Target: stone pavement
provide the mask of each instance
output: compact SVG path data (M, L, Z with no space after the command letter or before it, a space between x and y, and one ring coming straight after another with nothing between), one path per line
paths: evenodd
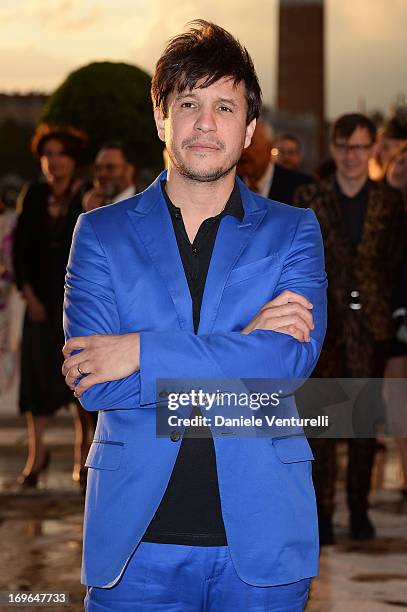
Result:
M52 460L47 485L32 493L17 493L8 488L24 462L26 441L23 420L12 416L0 418L0 590L52 591L66 591L70 593L71 605L67 607L43 607L50 612L57 612L65 609L71 612L78 612L83 609L84 588L80 583L81 541L83 498L71 481L71 462L73 434L71 420L63 415L52 420L46 437L52 453ZM371 515L378 529L378 538L373 542L361 544L353 542L347 536L347 520L342 481L338 487L338 510L334 518L338 542L336 546L324 548L321 556L320 575L313 583L307 612L389 612L407 609L407 502L401 500L397 490L398 480L397 456L390 442L382 487L373 494ZM344 471L344 452L340 455L341 475ZM13 608L0 607L0 612L7 612ZM41 608L20 607L21 611Z

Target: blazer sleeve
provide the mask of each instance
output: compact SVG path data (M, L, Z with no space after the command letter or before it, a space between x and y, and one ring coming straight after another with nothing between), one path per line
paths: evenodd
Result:
M326 330L327 317L326 310L326 292L327 282L324 266L324 256L322 239L318 222L313 211L308 209L301 211L297 228L286 258L280 278L273 297L288 289L303 295L312 302L315 327L311 334L311 342L302 343L288 335L272 331L255 330L246 336L238 332L217 333L197 336L192 333L179 331L157 332L151 331L141 332L140 347L140 364L141 404L146 405L156 400L156 378L262 378L292 380L291 391L299 385L293 380L307 378L315 366L321 350Z
M102 334L120 334L120 321L108 260L95 232L88 215L81 214L75 227L66 275L63 323L66 338ZM80 399L82 406L89 411L113 409L132 409L140 407L140 373L138 372L126 378L95 385L83 393Z

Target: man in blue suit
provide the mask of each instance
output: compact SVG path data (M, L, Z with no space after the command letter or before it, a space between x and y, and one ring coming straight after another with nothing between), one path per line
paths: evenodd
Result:
M275 610L292 612L304 610L311 578L317 574L318 552L316 507L311 477L312 454L305 436L244 437L221 435L193 438L189 427L174 428L169 437L156 437L156 379L237 378L290 379L308 377L318 360L326 328L326 280L320 231L314 213L271 201L250 192L234 175L243 148L249 145L260 109L261 92L249 53L228 32L213 24L198 20L189 31L171 40L157 64L151 87L158 133L169 153L169 168L148 189L130 199L81 215L76 228L67 273L64 323L66 334L64 376L87 410L99 410L98 428L86 463L89 469L85 513L82 583L88 585L85 606L88 611L197 611Z

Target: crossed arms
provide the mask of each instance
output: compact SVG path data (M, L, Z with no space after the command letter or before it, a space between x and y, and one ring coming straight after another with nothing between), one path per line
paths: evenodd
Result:
M67 341L64 348L65 361L62 369L68 383L87 410L132 409L155 404L156 378L232 377L287 378L305 378L310 374L318 359L326 329L326 276L324 270L322 241L318 224L311 210L303 210L275 292L275 297L261 308L242 331L201 335L180 331L143 331L120 335L120 320L107 259L93 228L89 215L82 215L79 219L74 235L66 282L64 324Z

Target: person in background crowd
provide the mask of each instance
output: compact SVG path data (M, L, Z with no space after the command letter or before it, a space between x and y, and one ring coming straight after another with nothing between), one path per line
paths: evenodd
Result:
M312 208L316 212L323 234L328 282L328 331L318 364L314 372L315 377L354 378L382 378L394 331L392 317L392 292L404 245L403 208L399 194L384 184L371 181L368 177L368 163L373 152L376 136L376 127L370 119L360 114L345 114L333 124L330 148L337 170L331 177L298 190L295 201L297 206ZM353 539L364 540L374 538L375 530L368 515L368 500L376 443L374 437L348 439L349 456L347 478L347 499L350 512L350 531ZM336 470L335 440L318 438L310 440L315 455L314 476L317 496L321 545L335 542L332 523ZM382 394L376 389L377 397Z
M372 179L380 180L385 178L388 164L390 159L398 152L401 147L407 145L407 107L403 106L398 108L393 115L388 119L380 130L374 157L370 161L370 175Z
M16 220L15 212L7 207L1 192L0 194L0 396L8 389L13 378L13 369L12 356L10 352L10 329L9 331L10 320L9 299L11 294L13 275L12 257Z
M407 143L400 148L394 156L390 159L387 167L386 178L387 183L392 187L400 191L403 198L404 207L407 211Z
M275 160L280 166L289 170L299 170L302 163L302 159L301 142L294 134L284 133L279 135L275 138L273 143L272 154Z
M135 166L130 162L130 157L124 145L118 142L111 142L103 145L96 156L94 167L94 188L85 193L83 199L83 207L85 211L89 211L109 203L116 203L129 197L136 193L135 176Z
M244 150L237 168L238 173L252 190L267 198L289 204L293 203L295 190L300 186L312 182L313 178L301 172L285 169L274 162L274 158L271 153L273 144L272 127L264 120L258 120L250 146Z
M28 455L26 463L17 481L24 488L37 486L39 476L48 466L50 455L44 444L44 431L49 417L62 406L70 406L74 416L76 439L73 478L84 486L86 481L84 462L89 448L88 435L93 421L74 399L61 374L62 358L60 348L64 341L62 319L65 275L73 231L78 216L82 212L80 182L76 177L77 164L84 145L84 136L79 132L40 125L32 141L32 151L39 159L45 180L31 184L22 194L19 206L21 213L18 219L14 255L14 262L16 282L26 302L26 311L23 328L19 404L21 412L26 415L28 432Z
M391 353L386 369L385 395L387 406L387 418L391 432L406 431L407 383L407 248L400 271L400 276L396 286L394 301L394 310L393 315L396 327L396 334ZM389 161L386 176L387 183L392 187L400 191L403 197L405 216L405 231L407 235L407 145L405 145ZM399 449L402 472L401 494L407 499L407 437L395 438ZM390 379L401 379L399 382Z

